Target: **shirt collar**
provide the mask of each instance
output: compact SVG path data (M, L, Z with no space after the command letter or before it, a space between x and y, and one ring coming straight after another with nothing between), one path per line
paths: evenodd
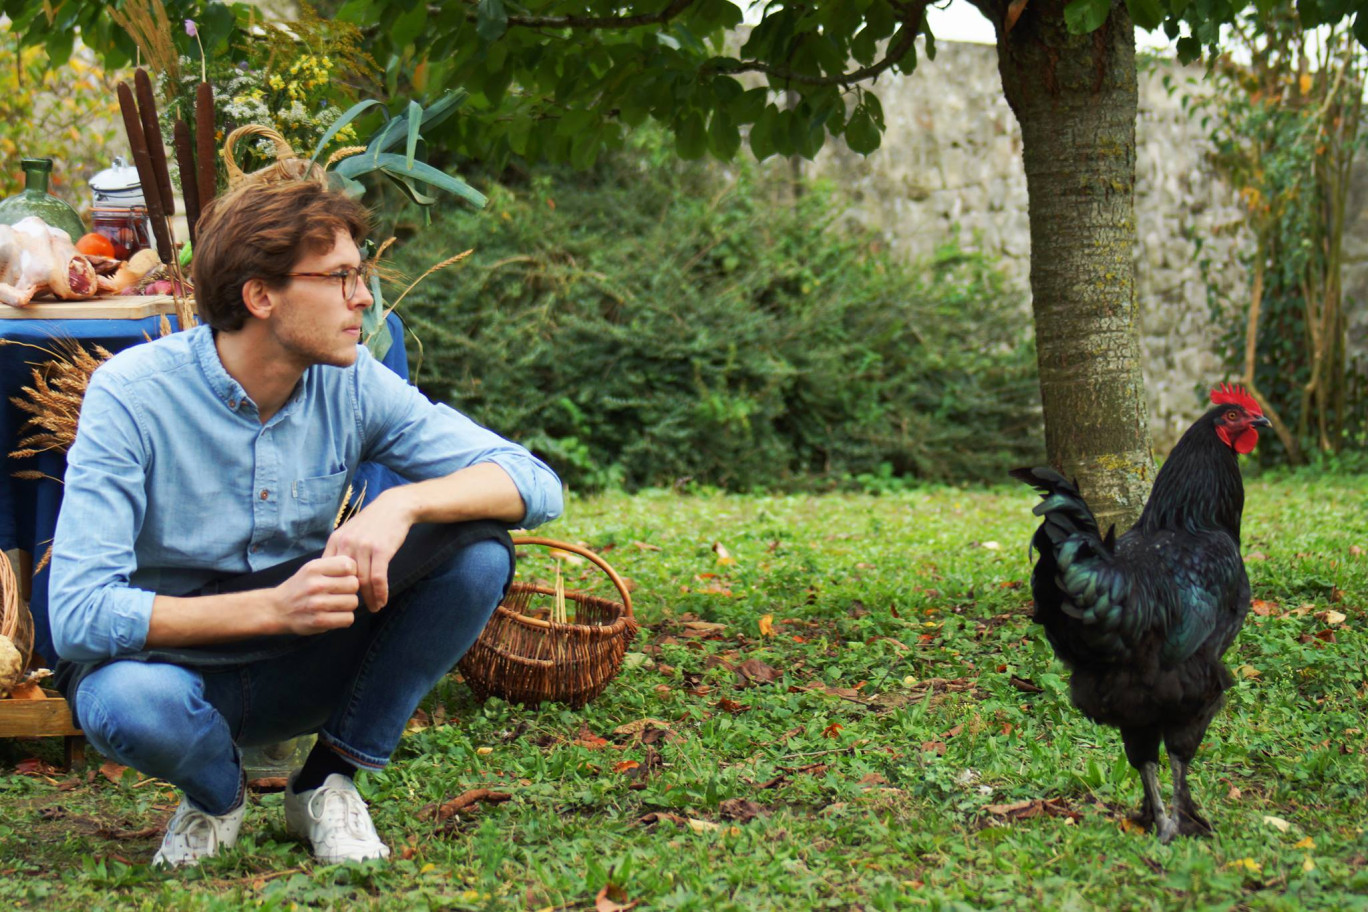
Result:
M208 383L216 396L223 404L236 414L256 415L256 407L242 386L225 370L217 350L213 330L207 325L201 325L189 330L191 347ZM303 396L309 375L318 366L309 367L285 403L267 424L272 424L294 411Z

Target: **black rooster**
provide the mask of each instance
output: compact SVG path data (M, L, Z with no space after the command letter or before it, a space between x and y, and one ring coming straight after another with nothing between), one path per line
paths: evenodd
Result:
M1040 555L1033 572L1034 620L1043 625L1054 652L1071 670L1072 703L1093 721L1120 729L1128 761L1141 775L1145 797L1137 821L1167 843L1176 835L1209 834L1212 826L1198 813L1187 784L1187 770L1233 679L1220 659L1238 634L1252 595L1239 549L1244 492L1236 455L1254 450L1260 428L1270 424L1255 400L1242 388L1225 385L1211 391L1212 408L1183 435L1156 477L1150 497L1137 524L1117 540L1113 528L1102 538L1095 519L1076 486L1050 468L1017 468L1011 475L1043 492L1034 513L1044 518L1031 543ZM1166 812L1158 784L1158 754L1161 741L1166 745L1173 777L1173 806Z

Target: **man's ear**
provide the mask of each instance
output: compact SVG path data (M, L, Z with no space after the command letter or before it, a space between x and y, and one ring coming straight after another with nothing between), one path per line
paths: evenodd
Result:
M270 291L263 280L259 278L251 278L244 284L242 290L243 302L249 314L259 319L267 319L273 310L275 302Z

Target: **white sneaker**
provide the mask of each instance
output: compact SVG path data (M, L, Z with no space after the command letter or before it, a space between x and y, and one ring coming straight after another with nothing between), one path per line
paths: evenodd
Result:
M161 846L152 861L152 865L172 867L197 865L202 859L216 855L219 850L231 848L236 842L246 808L246 800L237 808L222 816L211 815L191 805L184 796L169 822Z
M372 822L366 805L349 777L339 774L330 774L318 788L296 793L293 788L293 775L285 790L284 801L286 830L292 835L309 840L315 858L324 863L338 863L387 858L391 850L380 840Z

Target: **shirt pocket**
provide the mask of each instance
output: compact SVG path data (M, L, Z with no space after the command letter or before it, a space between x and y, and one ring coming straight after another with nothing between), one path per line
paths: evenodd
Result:
M324 540L331 531L343 498L349 474L346 469L330 474L299 479L291 484L292 516L287 529L288 534L302 544L314 538Z

